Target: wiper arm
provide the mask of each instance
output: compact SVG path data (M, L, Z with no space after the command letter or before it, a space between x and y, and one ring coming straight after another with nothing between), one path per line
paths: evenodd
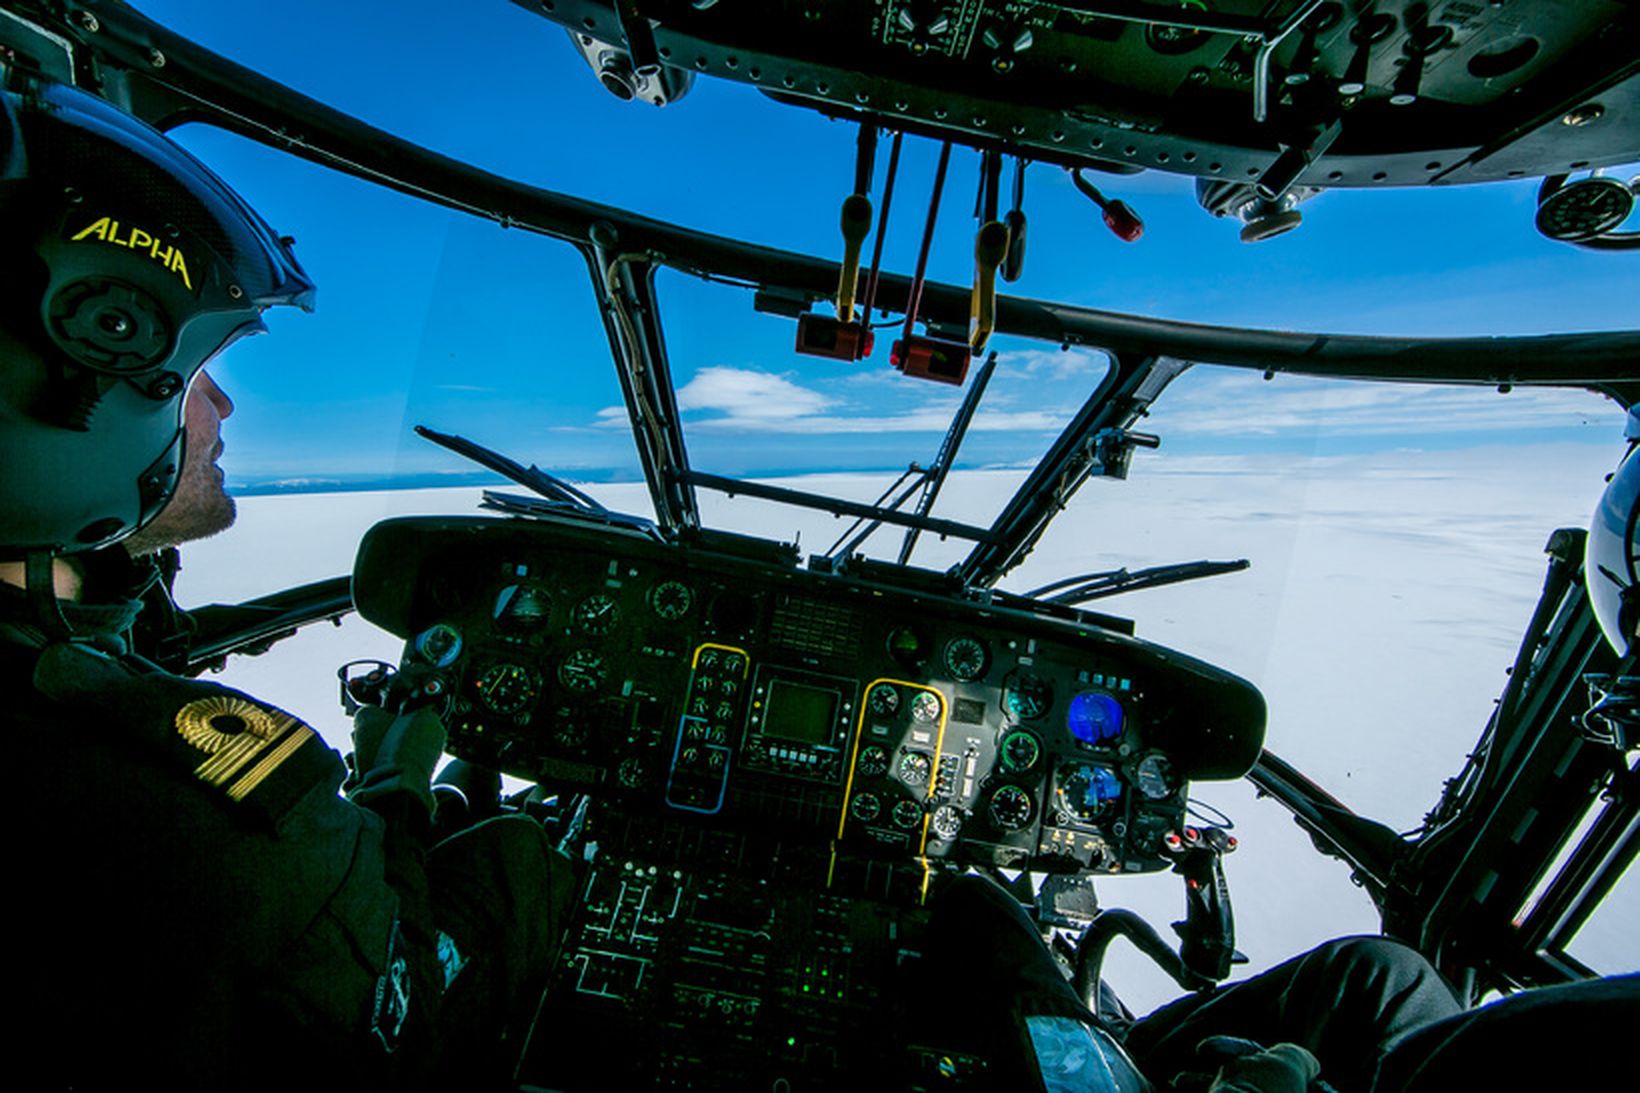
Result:
M441 433L422 424L413 427L416 434L503 476L550 501L607 516L608 510L593 498L570 484L532 465L526 467L503 455L461 436Z
M1069 605L1075 605L1125 592L1154 587L1244 570L1251 566L1247 558L1227 561L1206 560L1164 565L1133 571L1124 568L1068 578L1045 585L1024 594L1028 598Z

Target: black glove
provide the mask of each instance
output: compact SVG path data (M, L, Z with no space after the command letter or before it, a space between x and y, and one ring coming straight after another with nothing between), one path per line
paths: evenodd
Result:
M1208 1038L1196 1048L1199 1055L1205 1058L1221 1057L1222 1064L1210 1088L1210 1093L1305 1093L1320 1073L1320 1066L1314 1055L1302 1047L1288 1043L1279 1043L1269 1048L1263 1048L1254 1042L1226 1036Z
M1267 1049L1253 1041L1231 1036L1213 1036L1198 1044L1196 1052L1208 1073L1190 1072L1178 1075L1172 1083L1175 1089L1206 1091L1210 1093L1304 1093L1313 1088L1324 1090L1331 1088L1318 1081L1320 1064L1308 1050L1293 1044L1281 1043Z
M422 802L430 817L434 805L430 784L434 768L442 754L446 738L445 729L435 714L425 706L397 716L379 707L363 705L355 715L353 736L355 764L358 780L348 795L357 803L368 804L394 793L405 793Z

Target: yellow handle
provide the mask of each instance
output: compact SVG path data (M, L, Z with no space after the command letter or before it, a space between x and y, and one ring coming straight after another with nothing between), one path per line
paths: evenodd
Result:
M841 226L845 247L836 298L836 311L839 320L845 323L852 322L862 243L870 231L873 208L870 199L862 194L851 194L843 203L841 214Z
M983 349L994 327L995 311L995 282L998 268L1008 251L1009 233L1005 224L993 219L982 225L976 237L975 252L976 267L971 302L970 347L976 354Z

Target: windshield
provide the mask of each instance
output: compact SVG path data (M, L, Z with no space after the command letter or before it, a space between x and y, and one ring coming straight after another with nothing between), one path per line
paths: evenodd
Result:
M1162 441L1135 454L1128 480L1092 479L1002 586L1018 592L1082 573L1205 559L1250 559L1251 570L1092 605L1136 620L1139 635L1244 674L1271 706L1268 744L1357 810L1403 831L1418 826L1484 725L1542 581L1544 543L1553 528L1583 526L1621 449L1623 412L1589 392L1346 383L1199 366L1179 377L1138 427ZM318 316L269 315L271 335L238 346L215 370L240 403L223 463L242 500L239 528L189 550L179 592L187 603L235 600L347 571L364 528L394 511L470 512L492 476L412 435L416 423L459 434L581 484L611 509L653 515L585 257L571 246L417 202L201 126L177 134L296 244L321 289ZM145 2L146 13L228 57L410 140L509 176L692 227L837 260L837 208L851 185L855 130L736 85L700 80L687 99L659 110L606 95L559 29L507 3L472 5L453 20L446 5L281 3L262 6ZM1331 192L1306 205L1302 229L1251 247L1196 206L1190 180L1156 173L1099 181L1147 220L1140 243L1118 243L1063 171L1038 163L1026 175L1032 234L1017 295L1203 323L1361 334L1482 335L1608 330L1631 324L1639 280L1632 259L1551 244L1530 229L1536 182L1400 192ZM685 439L694 468L873 502L913 463L931 466L963 391L898 375L885 364L892 327L865 363L795 355L792 319L756 310L752 290L662 269L655 282ZM996 374L933 514L985 527L1108 372L1103 352L998 337ZM1377 930L1373 908L1279 811L1244 784L1202 784L1195 796L1237 821L1244 848L1229 862L1244 948L1256 971L1323 937ZM358 655L397 659L397 642L357 621L265 658L235 660L230 679L249 691L280 696L342 740L329 666ZM824 513L701 492L703 522L828 551L850 523ZM929 261L932 278L963 286L971 275L976 157L957 151ZM914 265L938 145L908 138L883 266L904 273ZM1106 902L1177 914L1177 880L1158 877L1101 886ZM1640 964L1633 937L1613 932L1582 957L1605 971ZM924 534L911 561L938 571L962 561L970 544ZM892 560L904 537L885 528L862 549ZM1143 985L1145 969L1116 951L1110 977ZM1608 900L1604 920L1637 911L1632 883ZM1171 994L1160 984L1133 988L1135 1009Z

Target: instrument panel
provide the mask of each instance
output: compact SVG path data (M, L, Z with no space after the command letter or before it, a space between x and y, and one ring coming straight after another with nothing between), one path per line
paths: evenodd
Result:
M1256 688L1233 675L1103 625L951 594L933 573L880 567L858 574L804 570L791 547L707 532L684 542L573 521L476 518L404 518L376 526L362 544L354 580L360 614L406 639L403 667L443 702L451 752L556 789L587 792L627 816L732 832L778 832L785 844L823 849L828 887L878 863L965 865L1111 874L1166 869L1168 836L1182 829L1190 779L1238 777L1254 762L1262 740L1265 708Z

